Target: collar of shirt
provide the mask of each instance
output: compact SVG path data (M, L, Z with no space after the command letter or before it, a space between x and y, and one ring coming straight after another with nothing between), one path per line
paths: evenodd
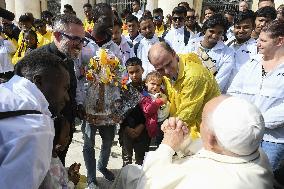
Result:
M174 28L172 29L175 35L176 34L184 35L184 26L181 27L176 29L177 28Z
M4 86L11 87L13 92L22 97L21 99L28 102L28 104L26 104L21 108L24 109L28 109L37 110L44 114L49 116L51 117L52 116L48 108L49 104L46 99L42 92L38 89L36 85L27 79L26 78L15 75L9 81L4 84Z
M192 157L203 158L210 159L217 162L220 162L234 164L241 164L250 162L255 160L259 158L260 158L260 153L258 150L252 154L247 156L242 156L236 157L230 156L214 153L214 152L203 149L202 149L195 155Z
M121 42L119 46L121 47L122 46L127 43L127 41L126 37L123 36L125 35L121 35Z
M159 38L154 34L154 36L150 39L143 38L141 41L141 43L143 43L145 45L152 45L158 42L159 42Z

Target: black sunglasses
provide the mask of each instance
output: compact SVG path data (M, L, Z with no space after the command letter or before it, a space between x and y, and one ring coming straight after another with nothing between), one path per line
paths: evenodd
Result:
M187 16L187 18L186 16L187 20L191 19L195 19L197 17L193 16Z
M81 43L85 46L89 41L85 38L81 38L77 36L71 36L62 32L60 32L60 34L68 39L74 41L72 42L76 42L76 45L80 45Z
M162 20L162 17L160 16L154 16L154 20Z
M184 19L184 17L174 17L171 19L175 22L177 22L179 19L179 21L183 21Z

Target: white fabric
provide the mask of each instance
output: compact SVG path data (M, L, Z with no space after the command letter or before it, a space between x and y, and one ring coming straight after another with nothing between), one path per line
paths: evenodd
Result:
M234 26L231 26L227 31L226 36L228 40L232 37L234 36L234 31L233 33L234 29Z
M0 40L0 73L4 73L6 72L13 71L14 69L14 67L12 63L12 57L11 59L12 54L16 51L16 47L14 47L13 43L11 41L7 40Z
M85 68L84 69L84 64L82 64L82 58L80 55L78 60L77 58L74 62L74 66L75 74L77 82L76 92L76 96L75 98L77 105L81 105L85 102L84 101L86 94L86 89L85 84L86 82L85 77L83 71Z
M174 49L176 53L184 53L185 51L186 46L184 40L184 29L185 31L184 25L183 27L176 29L172 27L168 32L164 38L167 43ZM191 35L191 37L194 37L194 35Z
M122 37L121 42L119 46L122 56L122 65L125 66L126 61L130 58L134 57L135 55L133 50L134 49L130 47L128 43L126 37L125 39L124 35L120 36Z
M0 112L19 110L36 110L41 112L43 114L32 114L8 118L0 120L0 184L1 188L6 188L37 189L43 180L49 168L52 154L54 131L53 121L51 118L51 114L48 108L49 104L42 93L33 83L26 79L15 75L12 79L0 86Z
M284 63L280 64L276 69L268 73L266 77L262 78L262 59L261 55L257 55L256 57L242 67L233 80L231 85L228 90L228 94L242 98L247 100L255 104L260 110L264 118L266 128L263 140L278 143L284 143L284 113L284 90L282 90L284 87Z
M131 13L138 18L138 22L140 19L143 15L143 12L144 11L140 10L136 12Z
M227 89L228 89L231 78L233 68L234 68L235 61L234 56L234 51L229 48L221 41L219 41L212 49L208 49L207 53L212 60L215 64L218 72L215 77L216 80L219 85L220 89L223 94L226 93ZM190 46L187 47L192 48L188 51L198 53L198 49L201 47L201 43L197 39L193 42L192 42ZM200 40L204 40L201 37Z
M144 162L142 170L139 172L137 167L132 168L133 166L129 165L122 169L121 176L121 186L127 186L123 189L174 189L225 189L272 189L273 185L272 181L273 177L272 173L270 169L268 160L265 154L260 150L249 156L238 157L234 157L217 154L206 150L201 150L195 155L186 157L182 159L174 160L173 157L174 152L168 145L161 144L157 150L148 153ZM131 178L124 175L126 174L133 177ZM135 170L135 176L132 171L132 170Z
M144 38L141 40L137 50L137 57L141 59L142 63L142 66L144 70L144 72L142 76L143 79L145 79L148 73L155 70L154 66L149 62L148 56L148 52L152 45L159 42L159 39L155 34L152 39L148 39Z
M245 100L240 98L234 97L229 97L221 102L214 110L211 116L210 123L208 123L215 134L219 143L226 149L234 153L242 156L245 155L249 155L256 151L259 147L259 145L262 140L264 132L264 121L260 111L257 107Z
M158 110L158 122L162 122L163 121L169 117L170 109L170 104L168 100L165 105L164 103ZM167 99L167 96L165 94L161 93L157 93L154 95L149 93L150 97L151 95L152 100L156 100L158 98L162 98Z
M132 38L131 40L129 33L126 37L127 41L130 42L133 46L142 40L144 37L139 33L136 37L136 38L132 40Z
M226 43L227 44L232 43L228 46L234 51L235 64L234 69L234 74L236 74L245 63L249 61L258 53L257 50L257 42L256 40L252 38L250 39L239 47L240 48L235 48L234 45L235 44L231 42L236 39L235 38L234 36L230 38Z

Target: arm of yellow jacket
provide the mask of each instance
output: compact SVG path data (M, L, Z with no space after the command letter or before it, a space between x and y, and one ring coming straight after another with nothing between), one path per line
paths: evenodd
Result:
M183 169L182 165L178 164L173 164L173 159L172 159L175 152L172 148L167 145L163 144L162 143L156 151L154 151L148 152L143 164L143 176L139 183L137 188L146 188L157 189L164 188L162 189L169 188L175 188L176 185L181 181L184 176L186 171L183 171Z
M196 125L197 117L198 113L203 110L201 110L204 103L204 98L207 93L209 83L208 82L205 78L197 76L193 76L188 79L183 85L183 86L180 91L180 103L178 107L175 108L177 109L176 116L177 116L187 123L189 127L197 126Z

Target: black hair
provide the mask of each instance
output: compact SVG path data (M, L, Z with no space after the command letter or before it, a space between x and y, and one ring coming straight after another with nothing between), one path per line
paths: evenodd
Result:
M159 15L159 13L163 14L163 9L159 8L157 8L153 10L153 14L158 13Z
M102 15L106 15L113 14L112 10L110 5L106 3L99 3L95 5L93 12L94 17L93 18L95 23Z
M185 17L187 13L187 9L186 8L182 6L177 6L179 7L175 7L172 12L172 16L175 14L183 14Z
M229 24L227 20L222 14L218 13L216 14L215 14L208 18L204 23L202 27L202 33L205 34L206 30L210 28L212 28L218 25L223 27L224 29L224 33L226 33L226 31L228 28Z
M151 20L153 21L153 17L148 15L144 15L140 18L139 23L141 23L142 21Z
M274 3L274 0L259 0L258 5L262 2L266 1L270 1L270 2Z
M224 14L226 14L230 15L234 17L236 13L235 11L231 10L226 10L225 9Z
M270 37L273 38L280 37L280 36L284 37L284 22L278 20L274 20L265 27L262 29L262 33L263 32L269 33Z
M71 12L74 11L72 6L69 4L65 4L64 7L65 9L69 9Z
M206 6L204 9L204 13L206 10L210 10L214 12L215 14L217 12L216 8L212 6Z
M255 15L253 11L251 10L250 10L243 12L241 11L237 13L234 17L234 24L237 24L243 21L243 20L250 19L251 19L251 20L254 26L255 22Z
M137 3L140 7L140 1L138 0L133 0L132 3Z
M177 5L180 6L182 6L186 8L187 11L188 9L189 11L190 7L188 2L181 2Z
M138 23L139 23L138 18L135 16L131 14L132 15L129 15L126 19L126 23L129 22L133 22L134 21Z
M51 17L52 19L53 15L50 11L43 11L41 14L41 18L44 19L46 19L46 17Z
M129 58L126 62L125 65L126 67L130 66L134 66L138 65L142 67L142 63L141 59L140 59L137 57L131 57L133 58Z
M152 15L151 11L147 10L144 10L143 15L147 15L152 17Z
M266 6L267 7L263 7L259 9L255 12L255 17L262 17L269 18L273 20L275 20L277 16L277 13L275 8L274 7Z
M19 22L31 22L32 24L33 21L30 16L26 15L21 15L19 18Z
M123 9L120 15L123 19L124 18L128 15L132 14L132 12L128 9Z
M7 10L0 7L0 17L1 17L10 21L13 21L15 17L14 13L11 12Z
M115 17L114 21L113 26L119 26L121 28L123 25L123 23L119 17Z
M89 3L85 3L83 6L83 8L88 7L88 8L92 8L92 5Z
M35 19L34 21L34 25L41 24L45 24L45 20L41 19Z
M40 51L39 50L36 50L32 51L21 59L16 65L14 71L16 75L27 78L31 81L33 80L34 76L39 75L43 75L47 74L54 75L54 73L57 69L59 71L61 67L67 71L68 71L68 68L66 63L59 57L52 53Z
M30 29L30 30L25 31L23 36L28 35L32 35L36 40L36 45L38 42L38 38L37 34L34 30Z

